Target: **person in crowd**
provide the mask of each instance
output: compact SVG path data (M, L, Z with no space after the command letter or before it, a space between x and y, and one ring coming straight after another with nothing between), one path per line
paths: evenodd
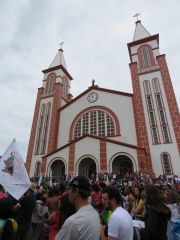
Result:
M61 229L63 225L67 218L76 213L76 211L75 207L69 200L69 195L68 193L64 193L61 197L60 199L59 208L59 230Z
M31 219L32 225L32 239L35 240L44 240L44 223L45 221L48 217L48 207L45 205L46 201L46 200L43 196L42 198L42 194L37 194L36 197L36 206L33 212L32 217L32 221Z
M93 184L91 187L92 190L91 195L91 205L97 210L99 210L102 206L101 207L102 203L102 198L99 187L97 184Z
M59 199L58 195L59 197L59 190L55 188L50 188L48 192L48 196L47 201L46 203L48 207L50 212L57 211L58 209Z
M36 203L36 198L34 192L35 188L35 184L33 183L32 183L29 189L25 194L18 202L13 208L13 210L15 213L15 218L18 224L18 230L17 234L18 236L18 240L26 240L28 233L29 228L30 230L31 224L31 220L32 214L34 210Z
M108 186L107 188L103 190L102 196L104 205L107 209L111 209L113 213L110 217L108 224L108 237L107 239L104 233L104 227L105 226L101 225L101 240L106 240L104 239L113 240L133 240L133 223L132 219L130 215L126 210L121 207L122 201L122 199L118 189L112 186Z
M168 187L165 191L165 198L168 203L167 206L170 208L171 212L171 218L168 222L168 226L167 231L168 240L176 239L180 239L180 195L176 192L170 188Z
M141 192L139 188L137 187L134 188L134 193L135 199L133 204L132 213L133 219L139 220L143 220L145 213L145 202L141 194Z
M112 211L108 208L106 209L105 207L101 213L100 212L100 217L101 223L104 227L104 233L107 238L108 236L108 225L109 219L112 214ZM102 202L103 204L103 201Z
M122 199L123 203L122 207L125 208L129 213L129 208L130 208L128 196L129 192L129 187L127 186L123 187L119 187L119 189Z
M0 199L8 197L7 196L7 195L4 191L4 189L2 185L0 183Z
M128 197L129 207L128 211L131 215L133 207L133 206L135 199L132 188L130 185L128 188Z
M11 196L6 198L0 199L0 240L17 240L17 233L18 225L16 221L12 218L13 214L13 211L12 211L14 203L16 202L15 198L14 200Z
M99 187L101 194L102 192L107 186L105 182L101 182L103 183L99 183Z
M75 207L77 212L68 218L63 225L56 237L55 240L86 240L99 240L100 236L100 222L99 217L97 212L89 203L88 199L91 193L91 189L90 184L87 178L82 176L77 176L70 182L69 187L69 200L73 203Z
M140 229L141 240L166 240L167 238L166 234L167 228L167 223L171 216L171 214L170 209L166 206L160 193L160 192L156 186L152 185L147 185L145 189L146 197L145 203L146 205L145 224L145 228Z
M53 212L52 210L47 220L46 219L46 223L49 227L49 236L48 240L54 240L57 233L58 233L59 229L59 213L58 209L54 209Z
M59 186L59 196L61 197L64 193L66 189L64 184L61 183Z

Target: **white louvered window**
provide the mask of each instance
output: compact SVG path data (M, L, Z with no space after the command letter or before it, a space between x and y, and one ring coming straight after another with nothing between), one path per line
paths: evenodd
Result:
M147 80L146 79L143 83L144 87L144 91L147 105L147 110L149 117L150 128L151 130L152 136L152 140L153 144L158 144L159 142L158 129L155 116L155 111L154 111L152 95L151 91L150 82Z
M106 136L114 136L115 134L115 128L113 118L107 113L103 111L98 110L95 110L87 112L81 116L77 123L75 127L74 134L74 138L76 139L84 135L89 134L105 137Z
M44 123L43 132L42 143L41 154L45 154L47 142L47 138L49 125L50 119L51 104L52 103L48 102L46 107L46 111Z
M42 104L41 109L41 110L40 114L39 119L37 132L36 139L35 154L37 155L40 154L40 148L42 137L43 125L45 114L45 109L46 105L44 104Z
M156 78L152 80L154 92L156 100L157 108L157 109L159 113L159 117L161 125L162 132L164 140L164 143L170 143L171 141L169 129L168 124L165 113L165 110L162 97L160 89L159 79Z

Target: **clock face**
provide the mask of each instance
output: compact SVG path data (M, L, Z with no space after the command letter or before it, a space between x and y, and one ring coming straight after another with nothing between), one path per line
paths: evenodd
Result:
M87 98L87 100L91 103L95 102L98 98L98 94L95 92L93 92L89 94Z

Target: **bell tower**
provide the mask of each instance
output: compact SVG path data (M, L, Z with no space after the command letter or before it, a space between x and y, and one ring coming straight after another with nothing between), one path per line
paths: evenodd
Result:
M160 54L159 47L159 34L151 35L142 24L140 20L136 21L136 26L133 41L127 44L131 63L129 63L131 74L134 96L133 97L133 103L138 145L146 148L146 159L138 155L139 163L141 171L154 172L157 176L161 174L180 174L180 120L178 107L175 96L169 72L166 61L165 54Z
M70 90L70 86L72 78L67 69L63 53L62 45L57 54L52 62L48 68L42 71L44 73L42 86L38 90L35 108L32 126L29 143L26 164L27 169L28 173L32 176L37 177L45 173L46 165L46 160L42 160L42 156L50 152L54 151L57 147L58 130L59 128L60 116L59 108L71 101L72 97Z

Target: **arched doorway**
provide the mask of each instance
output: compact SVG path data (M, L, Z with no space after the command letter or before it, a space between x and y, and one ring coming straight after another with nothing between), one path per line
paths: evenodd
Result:
M133 172L133 164L131 160L128 156L124 155L120 155L116 157L115 158L112 163L112 171L113 173L117 173L121 175L122 176L123 176L127 173L129 173L129 174Z
M80 163L79 162L78 175L80 176L84 176L88 178L93 176L92 175L96 176L96 165L95 161L91 158L85 157L87 158L82 159Z
M56 160L51 164L50 169L51 169L50 174L52 178L62 178L64 176L65 172L65 165L63 161L61 160Z

